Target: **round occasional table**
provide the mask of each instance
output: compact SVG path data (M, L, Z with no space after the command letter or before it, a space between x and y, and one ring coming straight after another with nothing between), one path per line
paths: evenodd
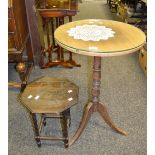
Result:
M99 112L102 117L109 126L116 131L124 135L128 135L125 131L115 125L115 124L110 117L107 110L106 106L102 103L101 103L99 98L100 94L101 72L101 57L114 56L124 55L130 53L135 52L142 48L146 41L146 37L144 33L139 29L131 25L125 23L109 20L91 19L86 20L81 20L65 24L56 29L54 36L57 43L64 48L70 51L75 53L94 57L93 72L93 80L92 97L92 101L87 105L85 110L79 127L73 136L69 140L69 145L72 145L80 136L85 128L88 121L90 117L93 112Z

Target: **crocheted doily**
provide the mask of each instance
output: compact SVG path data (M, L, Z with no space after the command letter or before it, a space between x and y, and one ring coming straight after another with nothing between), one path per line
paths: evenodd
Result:
M75 39L80 39L86 41L94 41L107 40L111 37L114 37L115 32L111 30L113 29L109 28L108 28L104 26L94 25L83 25L81 26L77 26L67 31L68 35L74 38Z

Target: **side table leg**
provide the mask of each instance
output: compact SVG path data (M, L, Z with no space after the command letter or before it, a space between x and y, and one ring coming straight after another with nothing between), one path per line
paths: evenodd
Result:
M43 113L42 115L43 119L43 125L46 126L46 114Z
M36 116L37 115L33 113L29 113L31 114L33 126L35 134L35 139L37 143L38 147L41 147L41 142L39 137L38 139L39 135L39 130L37 121Z
M127 135L127 133L120 128L117 127L113 122L109 115L107 110L105 106L100 103L100 92L101 74L101 57L94 57L93 74L93 80L92 97L92 102L90 102L87 106L85 111L84 112L80 125L75 134L72 138L69 139L69 146L73 144L80 136L85 128L88 121L90 117L93 112L99 112L102 117L109 126L116 131L124 135Z
M107 110L106 106L100 103L99 102L97 107L99 108L97 110L105 121L111 128L117 132L119 132L121 134L125 135L126 137L127 133L128 132L126 132L120 128L116 126L110 117Z
M63 112L62 111L63 119L62 117L63 125L63 137L65 138L64 143L65 148L68 148L68 115L67 117L68 113L68 110L67 110Z
M91 101L87 106L84 112L80 125L78 129L73 137L69 139L69 146L70 146L79 138L86 126L88 121L89 121L91 114L92 112L93 114L93 104Z

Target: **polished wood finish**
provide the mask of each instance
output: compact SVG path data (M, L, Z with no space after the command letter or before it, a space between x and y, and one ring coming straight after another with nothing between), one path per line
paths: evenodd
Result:
M81 67L81 65L72 59L72 52L69 52L69 60L65 61L68 63L72 65L72 66ZM69 22L72 22L72 16L69 16Z
M27 17L29 32L31 40L33 54L34 56L34 61L35 65L39 65L41 68L44 63L43 60L43 49L42 49L39 37L38 26L37 16L35 4L35 0L25 0L25 4Z
M30 111L31 119L32 117L32 122L34 129L35 135L35 139L39 148L41 145L41 139L48 140L62 140L66 149L68 146L68 129L70 125L71 121L70 112L70 107L74 105L78 102L78 88L75 84L64 78L46 77L42 77L38 79L37 79L29 84L25 89L19 96L19 101ZM62 121L62 133L63 133L62 137L50 136L45 136L41 134L42 128L46 126L47 121L46 119L49 118L60 118ZM41 114L41 117L39 125L36 116L36 114Z
M25 65L25 63L19 63L16 65L16 69L19 74L20 79L22 82L21 87L21 91L23 91L27 85L29 77L30 77L30 74L33 68L33 64L31 63L29 63Z
M68 122L70 118L70 113L67 112L71 109L68 109L64 111L58 115L54 115L49 118L61 118L63 120L62 125L62 133L63 133L62 137L58 136L49 136L45 135L47 136L42 135L41 131L42 131L43 126L46 126L46 122L45 121L47 117L46 118L46 114L42 114L41 121L40 119L40 124L38 127L38 122L36 117L36 113L32 113L30 112L31 117L32 119L32 123L35 135L35 139L37 143L38 147L41 147L41 140L59 140L64 142L64 145L66 149L68 146L68 126L69 128Z
M60 10L60 11L64 10L69 11L67 10L73 11L77 11L78 9L78 0L36 0L36 4L35 2L37 9L38 9L42 11L46 11L48 8L48 12L50 10Z
M135 52L140 49L141 49L145 42L146 38L144 33L139 29L133 26L120 22L113 21L109 20L96 20L92 19L94 20L85 20L77 21L60 26L55 32L55 38L58 44L64 48L73 52L79 54L90 56L94 56L93 75L92 102L88 103L83 114L79 127L73 136L69 140L69 146L73 144L80 136L85 128L89 120L92 113L95 112L99 112L101 116L110 127L114 130L124 135L127 135L127 132L116 126L115 124L110 117L107 110L106 106L102 103L100 101L100 94L101 72L101 57L123 55ZM71 28L75 27L79 25L83 25L85 24L93 24L105 26L109 28L113 28L111 29L116 32L114 36L114 37L107 39L109 40L91 41L86 41L74 39L74 38L69 36L66 32L67 31ZM91 50L90 47L95 47L95 50Z
M41 147L41 143L39 135L39 130L37 122L36 114L34 113L30 113L31 115L32 120L33 124L32 122L33 126L33 127L35 135L35 139L37 143L38 147Z
M115 124L110 117L107 110L106 106L104 104L100 103L100 92L101 74L101 57L94 57L93 75L93 80L92 97L92 102L91 102L87 105L85 110L83 116L82 120L78 129L74 135L74 136L69 139L69 146L73 144L80 136L85 128L88 121L89 121L90 117L93 112L99 112L102 117L109 126L116 131L124 135L127 135L127 133L123 130L115 125Z
M59 27L55 32L55 38L58 44L64 48L75 53L84 55L93 56L99 56L103 57L108 56L115 56L128 54L137 51L144 45L146 38L145 34L139 29L134 26L125 23L109 20L99 20L92 19L88 20L82 20L69 23L66 24ZM109 40L93 41L86 41L74 39L71 37L65 32L69 30L69 29L79 25L83 25L86 24L94 24L109 27L107 28L112 28L112 30L116 32L113 37L108 39ZM94 50L90 49L90 47L95 47L98 49Z
M47 9L49 10L50 8L46 8L46 4L47 0L40 0L44 3L42 3L42 7L36 5L37 0L25 0L26 13L27 13L28 26L31 40L32 48L34 57L34 61L35 65L39 65L41 69L42 67L43 69L44 61L44 48L42 48L41 43L39 37L38 25L37 9L40 8L41 8L42 11L46 11ZM75 7L77 12L77 5L78 1L76 0L71 1L70 0L68 4L72 6L70 8L69 10L73 10L68 12L68 7L64 10L61 9L61 11L68 13L66 14L68 15L72 15L75 11ZM54 8L54 10L57 10L59 8ZM39 10L38 10L39 12L41 11ZM53 8L52 9L53 11Z
M28 81L28 77L30 73L33 62L34 62L32 49L31 45L29 32L28 27L27 18L26 13L25 2L20 0L9 0L8 11L8 62L11 63L17 63L16 65L18 69L17 69L21 80L21 89L22 87L22 90L24 85L24 88ZM21 63L24 67L24 71L20 69ZM15 85L8 85L11 86L17 86ZM25 72L27 74L22 74Z
M57 66L62 66L66 68L71 68L75 66L80 68L80 64L77 64L72 58L72 54L73 53L69 52L69 60L65 61L64 58L64 53L63 49L59 47L55 44L54 35L54 30L59 26L63 24L64 24L64 18L67 17L69 18L69 22L73 21L72 20L72 16L75 16L78 10L78 2L74 0L63 0L59 1L49 0L42 0L40 1L36 0L36 8L42 18L45 32L46 31L48 47L43 51L48 53L48 62L45 62L42 68L45 68ZM52 32L52 43L51 45L49 30L49 24L51 24ZM52 59L52 56L55 52L57 55L57 59L55 60ZM46 54L45 55L46 57Z
M13 49L20 52L24 52L22 50L24 47L27 41L28 37L28 29L26 17L25 5L24 2L23 2L19 0L12 0L11 4L9 5L10 7L8 9L8 40L9 38L8 42L9 54L12 54L9 52L13 52Z
M69 122L71 117L70 116L70 109L68 109L62 113L63 116L62 121L63 127L62 128L63 132L63 136L65 139L64 140L65 148L69 147L68 146L68 139L69 141L68 134L68 126L69 128L68 120Z
M56 28L64 23L64 19L65 15L63 12L57 13L54 12L54 15L53 12L49 14L48 15L46 18L46 13L45 15L43 11L43 15L41 12L41 14L43 21L44 28L46 32L47 38L47 40L48 48L44 50L44 51L48 53L48 62L43 65L42 68L46 68L58 66L62 66L66 68L72 68L73 66L69 63L64 60L64 53L63 49L55 44L54 35L54 29L55 31L54 24L55 26L54 22L56 18ZM49 23L52 23L52 41L53 39L52 46L50 40L49 27ZM52 57L53 53L56 53L57 55L57 59L55 60L54 61Z
M30 83L29 83L24 91L21 96L21 100L24 105L33 113L54 113L56 114L62 112L72 106L78 102L78 88L75 84L71 82L67 79L66 78L52 77L42 77Z

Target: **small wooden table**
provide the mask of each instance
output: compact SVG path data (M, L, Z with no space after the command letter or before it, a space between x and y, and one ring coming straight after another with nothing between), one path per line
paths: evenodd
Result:
M58 47L55 43L54 36L54 32L57 27L63 24L64 24L65 19L63 18L68 17L69 22L72 22L72 16L74 16L77 14L78 10L78 1L76 0L56 0L58 1L52 0L35 0L36 4L36 8L42 18L44 30L46 31L48 48L43 50L48 53L48 62L47 62L41 67L44 68L45 68L57 66L62 66L66 68L71 68L75 66L78 67L82 66L72 59L72 52L69 51L69 58L68 60L64 60L64 53L63 49ZM51 25L52 37L52 45L51 43L49 29L49 22ZM56 52L57 54L57 59L55 60L52 59L53 52Z
M55 38L58 44L64 48L73 52L79 54L90 56L94 56L93 75L92 101L87 105L85 110L79 127L75 134L69 141L69 145L71 145L79 138L83 131L90 117L93 112L99 112L102 117L109 126L116 131L124 135L128 135L125 131L115 125L111 119L108 113L106 106L99 101L100 94L101 72L101 57L114 56L124 55L127 54L138 51L144 45L146 38L145 34L139 29L131 25L125 23L109 20L98 20L93 19L89 20L82 20L73 22L60 26L55 32ZM69 37L69 31L72 27L73 29ZM88 25L89 31L86 29L81 30L81 29L87 27ZM103 30L103 26L110 29ZM95 29L90 26L94 25ZM78 29L76 26L81 26ZM73 36L77 38L79 39L74 39ZM75 26L77 30L76 32L75 28ZM95 39L98 40L99 41L95 41Z
M35 139L37 143L38 147L42 146L41 145L41 140L60 140L64 141L65 147L68 147L68 128L70 125L71 121L70 112L70 108L78 102L78 87L72 82L65 78L57 77L41 77L29 83L23 92L19 95L19 99L20 101L28 110L32 119L32 124L34 128L35 135ZM63 136L58 136L46 135L42 133L42 129L46 124L46 118L51 118L49 117L56 118L62 118L63 132ZM41 114L41 119L39 124L38 122L38 118L37 120L36 114Z

